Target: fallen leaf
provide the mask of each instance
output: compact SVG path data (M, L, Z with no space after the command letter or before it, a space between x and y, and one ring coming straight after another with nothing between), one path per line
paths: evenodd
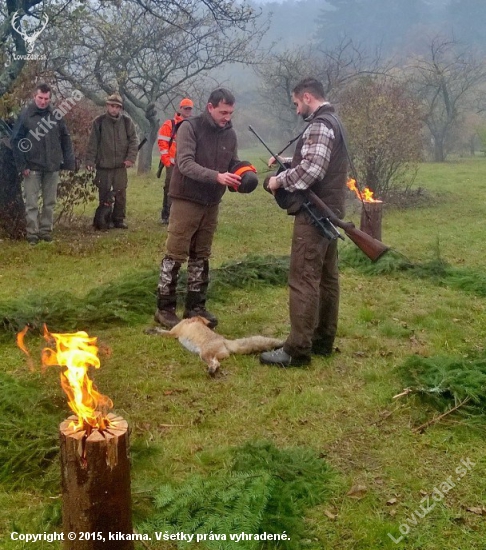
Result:
M324 514L331 520L336 520L338 516L336 515L338 514L333 514L333 513L326 509L325 511L324 509Z
M473 513L477 515L486 515L486 509L479 507L467 507L466 510Z
M390 506L391 505L393 505L397 503L398 502L397 498L394 497L390 499L385 503Z
M348 491L347 496L352 497L350 498L360 499L364 497L367 491L367 487L364 485L357 484L357 485L352 486L350 490Z

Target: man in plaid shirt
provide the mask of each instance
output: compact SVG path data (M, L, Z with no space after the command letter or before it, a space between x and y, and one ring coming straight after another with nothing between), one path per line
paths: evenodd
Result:
M337 240L328 240L312 223L308 214L301 208L295 215L290 261L289 284L290 333L283 347L274 351L262 353L259 360L263 363L284 367L308 365L312 355L328 356L332 354L337 327L339 303L339 280L337 256ZM290 168L269 179L267 188L274 193L281 188L290 193L312 189L340 219L344 216L344 208L347 173L347 155L342 135L331 104L326 100L322 83L312 78L308 78L301 81L294 89L292 95L297 114L302 116L308 125L297 143ZM289 213L295 214L293 209L289 207Z

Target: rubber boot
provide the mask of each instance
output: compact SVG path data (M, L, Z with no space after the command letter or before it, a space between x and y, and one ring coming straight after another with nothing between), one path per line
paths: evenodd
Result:
M187 275L187 287L188 289L186 297L185 308L183 318L189 318L197 316L203 317L209 321L208 328L214 328L218 325L218 320L214 315L207 311L205 306L206 302L207 289L209 284L209 261L206 259L192 259L190 258L188 262Z
M180 322L180 318L176 315L177 298L176 291L179 271L181 267L181 263L174 260L166 256L162 261L160 269L159 281L157 291L157 309L155 313L154 320L166 328L172 328Z

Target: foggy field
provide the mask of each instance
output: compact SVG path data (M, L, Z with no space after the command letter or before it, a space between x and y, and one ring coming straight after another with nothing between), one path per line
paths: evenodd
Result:
M221 376L209 378L204 363L175 342L142 333L152 323L158 267L164 250L166 229L160 225L161 179L131 176L128 192L128 231L94 232L91 225L95 204L78 213L71 226L55 227L55 243L35 246L5 239L0 242L0 382L0 546L6 550L58 550L60 543L12 541L11 533L52 533L61 531L60 475L57 448L58 426L70 413L56 367L40 370L40 350L44 344L37 331L26 336L36 369L30 371L25 357L15 345L15 327L30 322L39 327L47 318L51 332L85 331L99 340L101 368L90 373L99 391L113 399L114 410L128 421L131 431L133 521L137 533L148 533L153 540L135 543L136 550L184 548L355 550L404 548L408 550L483 549L486 535L484 520L486 486L484 442L484 386L458 410L433 423L433 419L460 403L455 397L479 381L485 357L486 320L484 267L486 223L486 159L480 157L420 166L414 189L421 187L423 200L416 208L384 208L382 240L394 250L376 266L361 258L350 241L340 244L342 294L336 353L330 359L314 358L309 368L284 370L260 365L257 356L232 356L223 363ZM232 339L254 334L285 337L288 330L287 291L281 265L289 250L292 221L260 187L251 195L224 194L213 250L213 280L207 307L219 317L218 332ZM468 380L442 394L439 390L447 375L432 382L426 401L416 391L395 399L409 384L402 367L411 357L420 362L427 358L444 370L451 360L472 370ZM156 540L155 532L226 534L227 541L203 540L191 546ZM230 541L230 534L286 531L291 540L279 547L276 542ZM359 222L359 204L350 200L347 219ZM263 179L263 155L253 150L250 160L256 163ZM200 506L184 518L191 502Z

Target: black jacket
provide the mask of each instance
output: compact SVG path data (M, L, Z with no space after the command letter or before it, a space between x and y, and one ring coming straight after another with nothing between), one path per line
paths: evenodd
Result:
M46 109L39 109L33 101L22 111L13 129L11 140L16 165L19 172L27 169L48 172L55 172L61 170L75 170L75 161L73 149L69 132L63 118L62 110L54 109L50 106Z

